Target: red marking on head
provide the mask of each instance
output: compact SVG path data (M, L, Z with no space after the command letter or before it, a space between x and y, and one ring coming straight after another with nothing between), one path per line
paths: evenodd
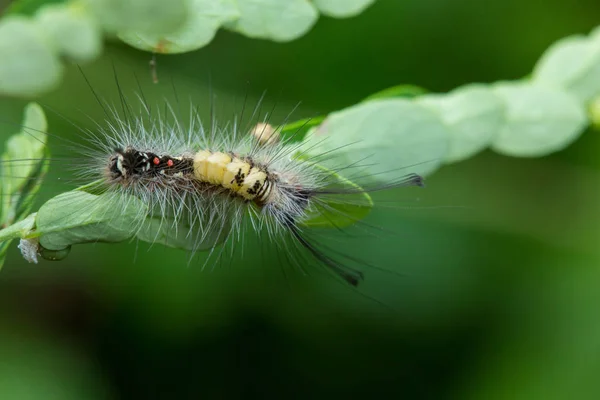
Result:
M174 164L173 160L170 160L170 158L167 162L167 166L170 167L172 167Z
M155 165L159 165L160 163L160 159L157 157L156 156L153 160L153 164Z

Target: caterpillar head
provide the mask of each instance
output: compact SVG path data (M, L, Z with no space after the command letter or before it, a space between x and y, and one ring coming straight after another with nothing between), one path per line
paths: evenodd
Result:
M109 158L106 174L111 181L120 181L131 177L135 175L139 157L136 151L132 149L122 149L116 148Z

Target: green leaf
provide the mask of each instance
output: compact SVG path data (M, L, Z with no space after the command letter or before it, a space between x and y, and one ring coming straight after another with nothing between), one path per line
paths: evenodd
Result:
M373 202L369 194L364 191L360 186L343 177L337 173L319 165L313 165L314 168L320 169L328 173L330 183L327 187L335 187L348 192L337 195L319 196L322 200L323 204L313 204L307 211L306 217L301 220L300 225L311 228L341 228L352 225L366 217L370 212L373 206Z
M287 140L291 143L297 142L301 142L309 131L313 128L321 124L325 120L326 116L316 116L318 117L308 118L289 123L279 128L282 140Z
M552 45L544 54L534 68L533 78L534 82L566 90L573 94L580 100L585 102L600 94L600 40L577 35L562 39Z
M284 42L293 40L305 34L314 25L318 18L318 12L310 2L306 0L237 0L240 16L238 20L225 24L226 28L243 34L249 37L254 38L268 39L280 42Z
M469 85L457 89L447 94L442 95L436 94L422 96L417 99L418 103L434 110L441 118L448 127L451 134L448 154L446 156L445 162L457 162L470 157L489 146L504 124L505 114L505 104L488 86L478 85Z
M588 109L588 113L590 121L592 125L596 130L600 130L600 96L599 96L591 100Z
M593 29L589 35L590 40L596 42L596 43L600 42L600 26L599 26L594 29Z
M40 239L40 244L45 248L51 250L62 250L74 244L97 242L120 242L132 238L147 212L147 207L141 200L132 196L115 196L112 192L97 196L78 190L73 190L59 195L48 201L39 209L36 220L36 229L34 235Z
M352 17L358 15L375 2L375 0L313 0L313 2L322 14L333 17L340 18Z
M1 230L0 231L0 269L2 269L6 256L6 254L11 243L15 239L22 239L27 237L31 232L34 227L35 223L35 219L36 213L30 215L26 218Z
M101 54L103 41L102 32L95 19L85 11L85 9L76 3L50 5L42 8L36 13L34 20L40 29L44 31L53 42L54 47L63 55L77 62L83 62L93 60Z
M426 89L413 85L408 85L404 84L391 87L375 93L367 97L362 101L368 101L381 99L396 98L413 98L427 93Z
M119 38L130 45L139 49L159 53L182 53L198 49L208 44L214 37L220 26L226 22L234 21L238 19L240 15L234 0L190 0L190 8L188 17L185 23L175 31L164 34L150 32L142 33L131 31L125 31L118 34Z
M0 20L0 95L24 97L34 96L54 89L59 83L64 71L57 52L53 47L52 41L47 38L45 32L34 22L24 17L18 16L8 16Z
M30 221L14 223L22 218L30 212L35 196L39 189L42 179L48 169L46 144L47 136L45 132L47 128L45 116L40 106L35 103L31 103L26 106L21 131L10 137L6 143L5 150L0 159L0 174L2 178L0 182L0 226L5 229L0 230L0 268L2 267L10 241L22 234L23 229L27 230Z
M17 0L11 2L9 6L5 9L4 15L15 14L30 16L34 14L37 10L43 6L51 4L58 4L66 2L70 0Z
M583 131L587 124L587 117L583 105L574 97L559 89L527 83L500 83L493 87L494 92L506 103L506 122L494 140L492 147L497 152L508 155L523 157L536 157L546 155L564 148L574 141Z
M451 133L434 112L405 99L371 100L331 114L322 124L309 132L301 150L306 155L316 157L316 161L335 171L341 168L351 166L357 171L363 165L371 181L385 184L394 181L409 172L426 175L434 171L446 157Z

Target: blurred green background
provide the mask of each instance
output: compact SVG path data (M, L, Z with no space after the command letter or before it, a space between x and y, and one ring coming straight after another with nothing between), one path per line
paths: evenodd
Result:
M538 159L509 158L486 152L464 162L444 167L429 178L426 190L389 193L378 199L402 201L403 209L377 208L367 222L393 230L394 234L370 236L358 231L346 239L332 239L330 244L397 273L365 267L366 283L355 292L317 269L304 276L259 240L250 241L231 261L204 273L180 251L141 244L76 246L63 263L26 264L14 245L0 274L0 399L242 398L587 399L600 398L600 249L600 167L598 131L588 131L565 152ZM338 20L321 18L311 33L292 43L276 44L221 31L209 46L191 54L158 57L159 85L150 83L149 55L118 44L109 44L104 57L83 70L95 89L109 101L118 101L113 75L113 64L127 93L137 89L134 72L151 101L173 96L173 84L179 98L191 96L208 117L209 80L221 120L238 111L247 94L250 105L267 89L264 110L276 105L273 121L282 121L299 100L303 102L293 116L298 119L340 109L386 87L409 82L440 93L466 83L520 78L528 74L544 50L554 41L572 33L586 33L600 22L600 3L594 0L488 0L381 0L357 18ZM39 101L56 111L49 113L50 132L77 140L78 132L64 118L90 129L103 114L78 70L71 67L60 89ZM55 157L39 202L66 189L60 174L61 141L50 138ZM18 124L24 101L0 99L1 120ZM0 143L16 128L6 123L0 127Z

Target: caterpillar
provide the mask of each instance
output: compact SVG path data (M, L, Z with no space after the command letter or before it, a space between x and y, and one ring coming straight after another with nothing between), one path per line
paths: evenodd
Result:
M310 219L327 219L335 229L362 222L336 205L371 206L370 191L409 186L423 186L423 178L416 174L400 175L398 180L384 185L360 185L340 177L340 171L348 171L359 166L344 166L334 169L325 168L319 163L324 159L332 159L332 154L309 156L305 149L313 144L296 141L294 135L285 138L280 135L281 126L274 129L267 118L247 127L240 126L241 117L221 127L213 116L207 129L196 107L190 106L187 121L167 102L163 108L151 107L141 93L133 104L126 97L117 82L122 109L102 101L90 84L91 89L102 108L106 120L97 122L95 131L78 128L87 139L87 145L73 147L72 152L82 155L73 164L77 176L85 183L95 182L95 196L101 196L108 201L97 205L90 197L81 201L71 198L60 206L74 213L128 215L134 203L133 218L122 218L127 228L126 236L188 249L193 254L202 251L210 252L205 265L213 254L219 259L223 256L224 243L242 243L247 226L263 239L288 253L301 249L313 260L352 286L357 286L364 277L360 267L364 263L340 252L335 256L323 245L311 237ZM253 111L252 122L258 113L258 105ZM106 235L100 234L98 240L104 241ZM91 241L84 239L73 243Z

